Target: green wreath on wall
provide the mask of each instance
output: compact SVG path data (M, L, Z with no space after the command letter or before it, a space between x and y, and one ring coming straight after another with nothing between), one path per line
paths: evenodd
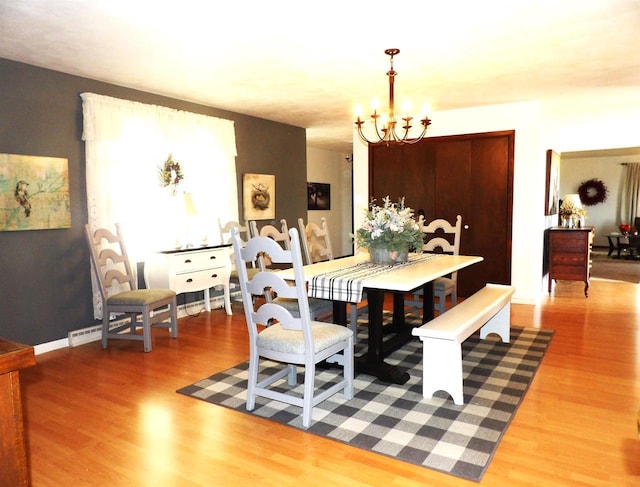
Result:
M599 204L606 201L608 190L604 182L596 178L591 179L581 183L578 189L578 193L583 204L587 206L591 206Z

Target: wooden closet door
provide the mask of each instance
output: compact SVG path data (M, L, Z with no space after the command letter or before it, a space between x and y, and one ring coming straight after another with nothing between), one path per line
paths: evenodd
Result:
M413 145L396 145L372 147L370 151L370 195L377 198L388 194L398 196L405 195L407 204L416 210L424 210L427 222L438 217L454 221L457 214L461 214L463 219L460 253L468 255L479 255L485 258L483 262L462 270L458 275L458 292L460 296L469 296L489 282L507 284L511 283L511 228L513 173L513 149L514 131L423 139L420 143Z
M399 198L405 197L405 205L417 210L422 208L425 212L433 210L435 158L434 146L381 145L372 147L369 156L369 196L375 200L380 205L384 197L389 196L392 202L397 202ZM360 222L355 222L358 227Z

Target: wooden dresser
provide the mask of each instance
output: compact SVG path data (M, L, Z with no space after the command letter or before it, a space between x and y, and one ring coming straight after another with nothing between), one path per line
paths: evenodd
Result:
M591 251L595 227L572 228L572 229L557 227L548 230L548 263L549 267L548 286L548 292L551 293L553 280L576 280L585 282L584 292L586 298L588 293L591 265Z
M14 487L30 485L30 478L28 469L19 378L19 370L36 364L33 347L0 339L0 487Z

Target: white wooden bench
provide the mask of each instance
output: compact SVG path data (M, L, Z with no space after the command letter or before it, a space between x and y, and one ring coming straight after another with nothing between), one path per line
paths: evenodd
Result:
M463 394L462 342L479 329L481 339L485 339L490 333L497 333L505 344L510 341L510 308L511 298L515 290L513 286L494 284L487 284L485 287L452 308L424 325L413 329L412 334L419 337L423 344L423 398L432 398L434 392L442 390L450 394L456 404L464 404Z

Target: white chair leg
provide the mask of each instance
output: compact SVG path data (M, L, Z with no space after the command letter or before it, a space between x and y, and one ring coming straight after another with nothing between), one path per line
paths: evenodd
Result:
M294 364L290 364L287 366L288 370L287 379L289 387L290 386L295 386L297 383L297 368Z
M103 309L103 314L102 335L102 348L105 349L108 347L108 338L107 336L109 328L109 312Z
M343 370L344 377L346 381L344 389L344 395L347 400L353 399L354 364L354 340L353 338L349 340L348 347L344 350L343 355L344 359Z
M305 375L303 405L303 427L306 429L311 425L314 396L315 364L305 364Z
M177 306L177 299L174 299L172 303L170 304L171 310L171 319L170 317L171 323L170 327L171 325L170 331L171 329L171 335L169 335L173 338L177 338L178 336L178 329Z
M358 326L357 321L358 311L356 303L350 303L350 313L349 328L352 330L354 338L354 343L358 341Z
M256 397L255 392L257 381L258 375L259 357L255 352L251 351L250 354L250 359L248 373L248 380L246 409L251 412L255 407L255 403Z
M142 314L142 328L144 348L144 352L149 352L152 350L151 337L151 321L150 312L147 308Z

